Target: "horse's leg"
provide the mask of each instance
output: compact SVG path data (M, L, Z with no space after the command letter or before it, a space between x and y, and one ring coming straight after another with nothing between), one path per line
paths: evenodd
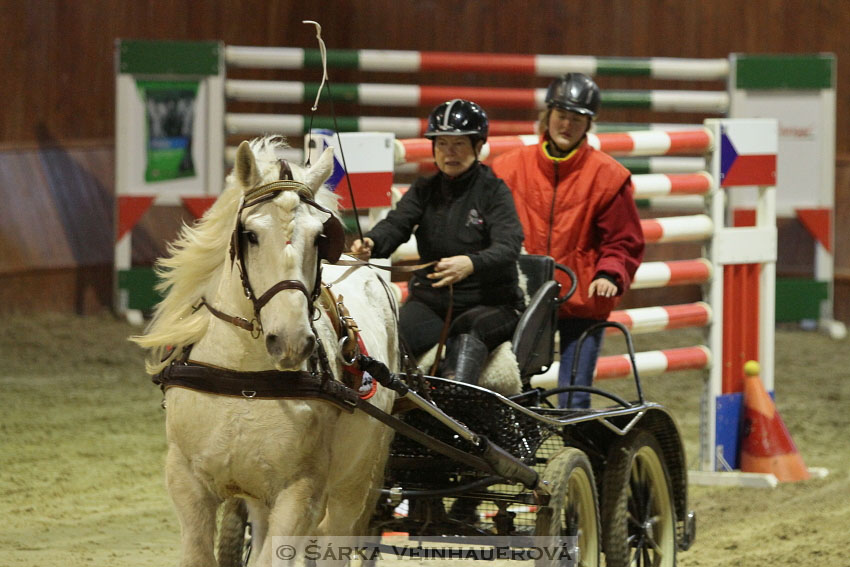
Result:
M216 563L214 555L214 541L216 512L220 500L205 487L191 471L188 460L174 444L170 444L166 461L166 483L181 525L181 567L213 567Z
M367 535L368 523L374 513L388 455L388 449L391 433L387 428L363 414L353 414L342 419L334 441L335 453L330 467L328 512L321 525L321 533L334 536L347 535ZM363 443L362 439L368 439L369 443Z
M367 535L365 530L374 510L378 495L371 475L357 475L352 479L345 479L354 482L331 483L332 491L329 496L326 514L320 525L319 530L322 535L339 536L353 535L358 536ZM368 470L374 467L363 467Z
M322 492L325 480L308 477L302 477L292 483L280 493L269 510L267 535L259 551L258 566L270 566L274 557L283 562L295 563L287 553L294 549L298 555L302 554L307 538L315 536L317 526L326 506L326 497ZM285 540L276 539L275 536L286 536ZM284 546L291 546L280 550Z

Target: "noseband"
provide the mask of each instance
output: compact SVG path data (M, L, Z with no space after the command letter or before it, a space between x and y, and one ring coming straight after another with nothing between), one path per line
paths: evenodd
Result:
M344 246L344 230L341 223L331 211L313 200L310 188L302 182L293 179L291 169L285 160L281 160L280 179L254 188L246 192L237 214L237 223L231 238L230 253L231 260L238 268L245 296L252 302L254 317L251 322L243 318L227 315L214 308L203 298L197 308L204 305L214 316L251 332L254 338L259 338L263 331L260 316L261 309L278 293L285 290L296 290L303 293L308 303L308 314L312 322L315 308L314 304L319 295L321 286L322 259L334 263L338 260ZM315 282L312 290L308 290L301 280L283 280L275 284L258 297L254 291L249 278L240 237L243 231L242 214L246 209L274 199L285 191L295 191L302 202L330 216L323 224L323 230L319 238Z

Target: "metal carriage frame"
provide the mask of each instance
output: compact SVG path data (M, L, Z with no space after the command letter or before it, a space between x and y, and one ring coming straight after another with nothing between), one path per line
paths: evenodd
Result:
M686 459L679 432L672 415L662 405L645 400L634 360L634 350L628 330L618 323L603 323L588 330L585 336L600 326L615 327L624 332L633 368L636 398L633 402L596 387L568 386L546 391L530 387L530 378L552 365L557 306L576 289L572 271L556 265L549 257L524 257L521 262L532 295L512 343L521 371L525 391L509 399L485 388L436 377L425 377L429 396L438 413L421 406L397 416L417 432L415 440L401 431L392 444L383 491L371 526L375 533L400 532L414 537L444 540L453 536L577 536L570 545L581 547L582 565L599 565L600 550L605 553L606 565L676 565L676 552L688 549L695 537L695 514L688 508ZM612 405L591 409L558 409L547 401L552 394L581 390L606 398ZM467 454L483 456L488 466L476 466L429 443L423 436ZM553 270L563 269L572 281L571 289L562 297Z

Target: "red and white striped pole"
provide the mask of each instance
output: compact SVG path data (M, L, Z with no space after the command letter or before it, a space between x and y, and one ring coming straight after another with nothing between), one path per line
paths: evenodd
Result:
M704 214L640 220L646 243L658 243L703 240L708 238L713 234L714 224L711 218Z
M710 323L712 314L710 306L704 302L664 306L657 306L613 311L609 317L609 321L621 323L634 334L638 334L692 327L704 327ZM608 329L610 334L616 334L618 330L612 328Z
M704 258L690 260L643 262L638 269L630 289L640 289L664 287L676 285L697 284L705 283L711 279L713 270L710 262Z
M700 345L698 346L641 352L635 354L635 362L639 376L654 376L669 372L683 370L698 370L708 368L712 360L711 352L707 347ZM633 375L631 363L628 355L615 355L598 358L595 379L604 379L625 378Z
M641 131L618 133L604 133L596 134L588 133L587 138L590 145L599 150L614 156L689 155L705 153L712 147L713 139L711 133L705 129L676 131ZM423 138L396 140L395 164L428 161L433 161L431 141ZM517 136L491 136L481 153L481 158L486 159L517 148L538 143L539 139L536 135L521 135Z
M640 352L635 354L635 364L640 377L660 375L669 372L685 370L702 370L710 367L712 363L712 353L706 346L699 345L695 346ZM625 378L633 376L631 361L627 354L600 357L597 361L595 380ZM546 373L534 376L531 380L531 386L549 389L557 387L558 381L559 364L557 360Z

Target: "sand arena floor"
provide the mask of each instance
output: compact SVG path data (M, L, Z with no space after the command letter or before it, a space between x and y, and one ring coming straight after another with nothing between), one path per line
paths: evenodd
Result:
M162 480L165 444L160 392L143 372L143 353L125 339L139 330L107 315L85 318L62 315L6 318L0 322L0 352L4 358L0 375L0 518L0 564L7 566L157 566L178 564L179 528ZM850 448L847 437L850 402L850 340L834 341L820 334L784 329L777 336L776 400L778 408L808 466L828 467L829 477L767 489L691 487L691 505L698 513L697 540L692 549L678 556L681 566L850 565ZM702 380L700 372L684 372L644 380L647 397L671 407L682 431L691 468L697 466L698 409ZM699 343L699 332L635 336L637 350ZM615 338L607 348L620 348Z

